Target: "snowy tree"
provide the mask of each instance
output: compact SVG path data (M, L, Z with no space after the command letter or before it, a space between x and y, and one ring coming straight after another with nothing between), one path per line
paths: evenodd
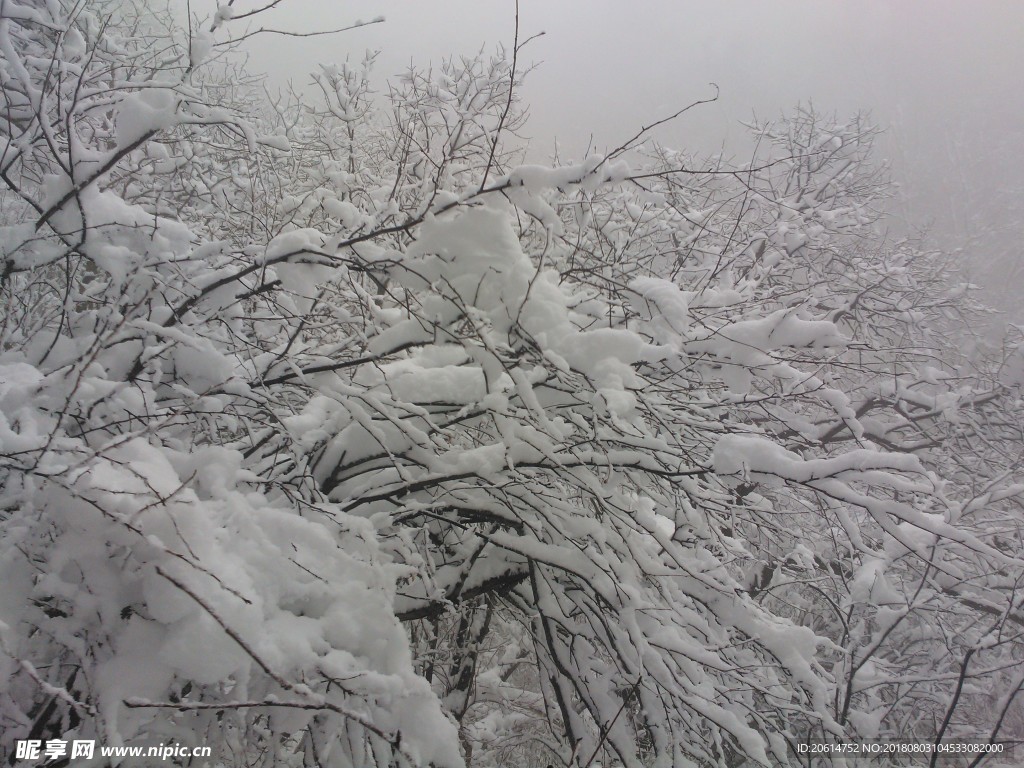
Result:
M513 136L523 123L519 34L510 49L408 73L378 99L365 61L321 66L313 78L323 101L268 100L226 56L248 19L229 3L185 35L161 18L125 3L5 2L0 20L0 75L3 79L3 325L0 331L0 580L0 722L14 738L96 738L108 745L165 742L212 745L219 765L488 765L514 758L581 766L609 756L629 766L788 765L807 738L941 738L1006 721L1021 682L990 686L1019 656L1019 426L1006 406L1020 391L944 351L942 340L970 300L950 294L945 265L909 244L885 245L873 224L885 181L868 166L869 127L824 125L811 112L758 130L770 152L739 169L645 145L645 131L606 156L549 166L518 166ZM983 713L984 695L1000 696L994 718Z
M406 637L391 607L399 567L387 562L371 523L329 504L309 479L307 458L286 448L269 457L245 448L265 431L280 429L288 400L257 385L262 366L273 362L254 341L283 350L299 336L307 317L267 289L273 265L303 258L306 250L283 241L225 239L202 215L222 220L223 187L239 181L232 156L282 142L262 139L232 106L209 101L212 90L197 79L225 12L209 27L193 30L190 48L161 32L146 11L118 4L5 3L0 27L5 127L0 176L6 184L3 283L3 607L0 619L3 732L10 738L95 738L108 745L160 742L211 745L222 762L279 764L313 755L332 765L460 763L453 730L426 682L414 673Z
M803 457L830 456L866 447L914 455L941 484L941 503L962 530L1011 555L1019 535L1020 424L1012 375L999 375L1002 358L990 363L958 354L950 339L965 339L964 314L977 312L946 258L905 242L886 247L875 225L887 186L882 170L868 164L873 129L860 117L843 126L804 109L782 123L753 126L763 149L743 171L699 173L683 185L674 179L680 169L702 167L691 159L658 148L643 192L582 201L595 230L573 248L570 268L598 275L597 262L625 274L667 275L698 290L682 295L657 281L659 311L672 299L719 340L713 347L692 345L691 367L702 367L701 380L721 382L715 399L729 410L724 418L767 431ZM976 543L948 536L929 540L933 551L923 558L899 540L901 526L887 530L813 487L772 489L765 507L765 483L743 482L727 529L741 525L750 553L742 560L751 591L786 615L805 621L845 650L837 667L833 715L863 736L926 740L951 734L944 722L951 719L960 738L991 738L998 719L969 708L953 684L980 651L988 664L975 664L969 688L991 694L1001 713L1009 710L1021 684L1004 673L1020 656L1019 640L1012 627L1020 568L1005 569L980 555ZM765 358L733 319L752 306L834 323L849 339L845 353L812 359L803 349ZM724 302L704 294L724 282L732 296ZM741 342L745 366L723 341ZM696 224L686 238L672 217ZM602 276L611 293L625 278ZM610 212L629 210L631 222Z

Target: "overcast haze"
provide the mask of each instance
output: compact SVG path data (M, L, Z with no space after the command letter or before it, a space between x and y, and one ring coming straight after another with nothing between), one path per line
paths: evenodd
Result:
M964 247L972 260L971 275L993 287L992 298L1007 307L1014 304L1022 273L1019 254L1024 136L1024 4L1017 2L812 2L808 0L761 2L602 2L520 0L521 38L544 31L521 55L537 65L521 93L530 107L530 156L539 160L551 155L557 139L563 157L579 157L592 138L595 148L613 147L644 125L712 92L711 81L721 88L719 100L687 115L657 137L676 148L741 155L745 148L740 119L770 117L810 99L819 110L844 114L866 108L889 132L879 153L890 157L905 197L900 208L910 225L930 227L936 244L949 249ZM272 17L274 25L291 30L325 29L384 14L386 22L327 37L297 39L258 35L250 48L254 65L272 74L272 83L304 85L315 63L361 56L366 49L379 50L379 83L412 64L419 65L513 41L514 3L461 0L413 3L384 0L340 3L296 0Z

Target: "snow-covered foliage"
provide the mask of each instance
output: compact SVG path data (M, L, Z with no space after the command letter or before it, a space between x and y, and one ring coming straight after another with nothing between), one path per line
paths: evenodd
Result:
M11 738L96 738L106 745L178 742L213 746L216 765L587 765L611 757L629 766L788 765L806 740L987 738L1013 725L1021 606L1019 389L1004 370L959 356L948 345L971 302L939 255L882 239L875 221L887 181L869 162L871 128L858 120L841 126L803 110L781 124L752 126L766 148L742 170L639 143L576 163L520 167L504 138L522 125L516 50L406 73L381 100L370 89L372 59L318 68L319 103L269 102L222 53L246 20L229 8L184 36L126 4L5 1L0 19L2 264L0 396L0 723Z
M392 609L396 582L406 571L382 552L373 523L329 502L313 483L307 455L275 443L276 453L258 452L265 435L287 435L288 396L263 387L264 373L302 333L301 298L279 300L266 286L286 285L299 292L315 267L301 263L316 236L301 232L241 248L204 236L200 209L217 204L217 186L237 182L237 170L216 146L255 134L231 108L209 104L193 79L197 58L178 46L153 53L145 41L152 19L109 16L125 10L93 4L71 17L62 4L5 3L0 38L7 128L2 164L5 194L2 385L3 513L0 712L7 751L15 738L84 737L109 745L155 742L213 745L222 762L282 764L308 750L330 765L460 764L454 729L426 681L415 673L405 633ZM209 197L187 195L167 177L207 185ZM87 48L74 58L65 51L72 37Z

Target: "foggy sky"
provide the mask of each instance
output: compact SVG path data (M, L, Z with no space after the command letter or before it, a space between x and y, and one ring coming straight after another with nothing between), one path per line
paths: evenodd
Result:
M537 64L521 93L532 114L526 129L532 160L549 156L558 140L563 158L579 158L592 138L596 150L616 146L640 127L712 92L711 81L721 88L719 100L685 116L657 138L672 147L707 152L740 153L744 148L740 119L775 117L799 102L812 101L819 110L844 114L869 108L877 123L890 129L880 152L891 158L904 196L901 209L912 226L929 226L933 242L950 250L962 247L973 278L990 284L994 300L1016 307L1024 280L1019 244L1024 240L1024 83L1024 3L1013 0L913 0L825 2L821 0L750 0L725 2L677 0L520 0L520 37L546 32L524 49L520 59ZM273 84L305 84L317 61L358 60L366 49L380 50L377 69L381 84L405 68L513 42L514 4L511 0L358 0L342 3L325 0L291 0L260 23L295 30L325 29L384 14L386 22L331 36L297 39L266 35L254 38L249 50L254 68L270 72Z

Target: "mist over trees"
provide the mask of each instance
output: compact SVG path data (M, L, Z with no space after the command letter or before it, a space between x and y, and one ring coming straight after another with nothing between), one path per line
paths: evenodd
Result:
M1012 740L1022 738L1024 352L1017 337L986 344L971 332L987 312L948 254L885 236L884 207L894 188L872 146L879 129L862 116L841 119L796 106L786 119L748 125L759 149L742 163L695 156L650 142L645 127L608 154L522 166L516 138L526 123L519 34L510 47L395 75L385 93L371 88L374 57L343 56L315 70L313 97L271 96L233 55L233 42L261 25L258 16L229 3L187 30L141 3L7 0L0 7L0 257L0 753L16 766L15 740L94 739L103 745L210 745L214 756L181 764L240 766L694 766L857 765L859 759L801 752L808 743L995 744L1006 751L901 755L912 765L1012 765Z

